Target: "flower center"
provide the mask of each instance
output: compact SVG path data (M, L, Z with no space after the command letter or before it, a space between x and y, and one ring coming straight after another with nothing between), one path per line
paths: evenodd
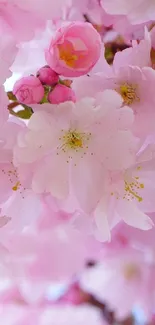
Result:
M64 137L64 139L66 143L67 146L72 149L76 149L75 150L83 147L83 141L82 136L81 134L76 132L77 131L69 131Z
M115 195L117 199L121 199L129 201L137 200L138 202L142 202L143 200L142 191L144 188L144 183L141 182L139 176L130 175L126 173L125 174L123 177L123 182L121 181L119 189L118 186L119 179L116 178L116 182L114 178L113 179L114 184L113 191L111 192L111 196ZM141 168L141 166L139 166L138 165L137 170L138 172Z
M87 145L89 141L91 134L92 133L85 133L79 132L76 130L69 129L67 132L64 132L64 130L62 130L63 134L59 139L62 143L61 147L60 148L65 152L70 149L75 151L77 152L81 149L88 149L88 145Z
M138 277L136 276L139 276L139 269L137 265L133 263L129 263L125 265L123 269L124 272L123 272L126 279L128 280L132 280Z
M85 154L86 155L88 148L88 144L91 137L91 133L86 133L80 132L75 129L70 129L67 131L62 129L61 132L62 132L62 136L59 137L60 144L57 148L57 154L58 156L61 152L62 151L64 153L69 153L67 160L67 163L69 163L69 160L73 158L72 154L76 154L80 152L81 152L81 158L84 158ZM93 153L89 153L92 155L93 155Z
M75 53L75 51L72 44L69 42L65 42L64 44L60 45L58 45L59 52L59 56L61 60L65 61L66 65L68 65L70 67L74 67L77 60L78 60L78 56Z
M128 105L132 105L135 101L139 101L140 100L136 93L137 87L137 85L127 84L129 83L125 83L121 85L120 84L119 92L121 95L123 99L125 104Z

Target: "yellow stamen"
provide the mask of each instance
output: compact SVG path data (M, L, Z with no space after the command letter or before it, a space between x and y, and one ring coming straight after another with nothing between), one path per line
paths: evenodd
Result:
M19 189L20 185L21 185L19 181L12 187L13 192L14 191L17 191Z
M125 265L124 268L124 275L127 280L132 280L136 278L138 275L139 277L139 270L137 265L133 263L129 263Z
M70 49L68 48L64 48L63 46L59 46L59 56L61 60L65 61L66 64L70 67L74 67L75 63L78 59L78 56L74 54L72 54Z
M119 93L120 93L123 99L125 104L128 105L132 105L135 101L139 101L141 99L137 96L136 92L137 88L137 85L127 84L129 83L125 83L121 85L119 89Z
M82 136L81 134L75 131L71 131L71 130L65 134L63 138L66 146L69 148L74 149L82 148L83 147L83 143Z
M88 144L91 136L91 133L83 133L75 129L69 129L68 131L61 129L62 134L59 138L60 144L57 148L57 154L58 156L61 152L62 151L69 154L67 160L68 163L69 161L69 160L73 158L73 153L75 154L79 152L81 152L81 158L85 158L84 157L86 154L88 148ZM89 154L93 155L93 152Z
M139 193L136 192L136 189L143 188L144 188L144 184L140 184L138 187L137 183L129 183L125 181L125 191L127 194L128 199L132 198L132 199L134 198L138 200L138 202L141 202L143 200L141 196L137 194ZM126 199L126 196L125 197Z

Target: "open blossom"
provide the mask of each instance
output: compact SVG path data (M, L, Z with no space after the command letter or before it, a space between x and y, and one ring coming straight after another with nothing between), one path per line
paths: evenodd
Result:
M129 130L133 122L133 111L126 107L120 108L122 104L121 96L114 91L106 91L98 97L98 102L91 98L85 99L75 104L69 102L61 104L57 106L47 104L43 106L44 110L34 113L30 119L27 131L19 136L19 141L15 151L15 160L16 164L30 164L35 163L32 181L32 187L35 192L40 193L49 192L54 196L60 199L66 198L69 194L70 190L70 180L72 185L73 191L81 205L90 211L94 208L100 197L102 189L102 185L101 172L103 168L115 168L120 169L130 166L133 162L135 158L135 151L137 147L137 142Z
M138 43L137 41L133 41L132 46L122 51L119 51L115 54L113 64L111 65L108 64L104 57L104 52L100 59L100 63L97 71L89 76L82 76L78 78L74 79L72 86L75 92L78 99L82 98L86 96L94 96L98 92L103 91L107 85L109 88L111 83L105 84L105 80L113 81L115 74L119 76L120 72L118 71L122 68L130 69L130 67L140 68L141 69L145 67L151 67L151 59L150 55L151 51L151 37L149 32L145 28L145 33L144 38Z
M6 201L13 193L13 187L16 187L16 184L18 181L16 173L12 163L13 157L13 148L16 142L18 133L22 129L21 125L19 125L10 120L3 122L0 129L0 176L1 180L0 185L0 203L2 203Z
M116 54L112 66L107 65L103 71L98 74L93 74L89 76L80 77L79 80L74 80L73 85L72 85L76 95L77 99L87 95L89 96L97 94L97 93L106 89L114 89L122 96L123 104L132 108L134 114L133 133L139 137L144 138L155 131L154 120L155 122L155 112L154 108L155 104L154 84L155 76L155 71L150 66L150 56L151 42L149 34L146 29L145 34L145 39L138 44L133 45L133 47ZM144 56L139 57L142 50Z
M1 233L6 233L10 230L18 231L35 220L40 213L41 209L41 203L38 196L34 193L32 191L27 177L26 170L19 171L13 164L13 149L16 142L18 133L23 129L23 124L20 122L15 118L15 120L9 120L2 124L0 130L0 180L1 178L0 187L0 229ZM33 207L31 214L29 207Z
M150 302L149 297L151 294L151 285L148 291L148 279L151 274L149 274L151 270L150 265L146 261L144 253L128 246L120 248L114 246L112 247L107 247L107 251L104 256L102 261L97 265L93 268L87 269L81 277L81 287L95 296L98 300L108 304L109 308L115 310L116 315L117 319L122 320L128 317L131 313L135 305L139 305L143 306L145 301L145 308L150 307ZM152 293L154 289L154 285L152 291ZM108 289L112 287L112 290Z
M24 77L17 81L14 86L13 91L14 94L19 102L20 103L27 104L31 104L38 103L43 99L44 95L44 88L38 78L34 76L30 76L28 77Z
M133 127L133 131L136 136L141 137L147 137L150 133L154 133L155 129L154 123L155 119L155 112L154 108L155 104L155 96L154 89L155 71L151 68L148 67L140 69L140 68L132 66L120 67L119 69L115 69L115 64L113 70L113 78L110 74L109 78L104 78L103 76L102 84L104 88L115 89L122 97L125 105L127 105L132 108L135 117Z
M55 35L50 45L48 50L46 50L46 60L49 66L58 73L66 77L75 77L86 74L91 70L98 60L100 56L101 48L101 41L100 36L93 26L89 23L77 22L73 22L65 25L60 28Z
M115 225L122 220L127 224L136 228L143 230L148 230L152 228L154 224L152 219L147 214L154 212L154 199L155 191L154 184L155 174L154 170L155 166L155 162L154 158L149 161L143 161L136 164L130 168L118 173L119 172L109 172L105 189L103 196L95 212L95 219L98 229L100 238L104 240L106 235L109 236L110 241L110 234L109 229Z
M102 4L103 8L108 12L106 13L117 15L127 15L128 19L134 24L139 24L145 22L150 21L155 19L155 4L154 0L136 0L138 1L130 0L132 1L124 0L102 0Z

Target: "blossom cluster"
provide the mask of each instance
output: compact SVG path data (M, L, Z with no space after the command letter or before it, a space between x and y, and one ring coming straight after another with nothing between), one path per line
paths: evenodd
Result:
M0 281L6 280L7 285L0 293L0 304L7 303L5 309L0 312L0 317L6 325L43 324L62 323L66 316L66 322L72 322L76 319L78 325L90 322L94 325L119 321L129 316L135 306L139 306L148 321L152 320L155 302L155 290L154 286L155 266L154 218L155 214L155 29L155 5L154 0L92 0L0 0L0 153ZM66 294L61 306L61 299L56 302L46 299L48 288L53 282L62 282L69 286L76 278L78 282L78 293L73 284L73 301ZM116 316L110 319L107 310L103 312L105 303ZM64 304L64 300L72 304L70 308ZM92 309L89 305L91 300L95 301Z

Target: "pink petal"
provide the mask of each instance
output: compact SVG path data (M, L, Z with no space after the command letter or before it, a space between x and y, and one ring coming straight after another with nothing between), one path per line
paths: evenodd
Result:
M125 200L122 200L122 201L118 203L117 210L117 211L121 216L124 221L125 222L129 225L142 230L148 230L152 228L154 224L153 222L146 214L139 210L134 202Z
M34 191L38 193L49 192L55 197L59 199L63 199L66 198L69 192L69 165L67 162L67 158L60 154L61 155L54 155L51 157L45 162L43 161L42 165L38 168L34 175L32 183L32 187Z
M114 90L108 89L104 91L97 94L97 104L98 102L100 106L101 104L101 110L103 105L103 107L104 113L107 110L114 110L121 107L123 103L123 100L120 94L119 94Z
M40 215L42 207L41 202L37 196L32 191L28 190L24 191L22 195L18 190L2 207L1 215L8 219L8 221L1 229L1 231L8 231L8 229L12 230L16 230L24 228L24 226L29 225L35 221L36 221L36 218Z
M85 159L80 158L76 163L76 166L73 165L72 170L72 182L74 191L78 201L82 209L87 213L91 213L96 207L96 206L100 199L102 192L103 182L101 176L101 166L94 162L89 159Z
M96 237L99 241L110 241L111 239L111 237L109 225L108 223L106 211L105 212L106 206L103 198L98 205L95 211L95 221L97 226Z

